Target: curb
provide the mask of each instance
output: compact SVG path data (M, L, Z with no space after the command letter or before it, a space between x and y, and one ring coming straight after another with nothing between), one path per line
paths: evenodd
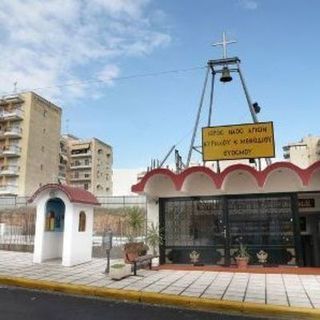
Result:
M320 309L316 309L297 307L290 307L274 305L270 305L242 302L220 300L182 296L149 292L142 292L129 290L105 288L89 286L69 284L42 280L36 280L23 278L4 276L0 276L0 284L32 289L38 289L47 291L60 292L85 296L94 296L103 298L118 299L129 301L152 304L181 307L195 310L208 311L222 311L235 312L256 315L292 317L293 316L300 319L320 319Z

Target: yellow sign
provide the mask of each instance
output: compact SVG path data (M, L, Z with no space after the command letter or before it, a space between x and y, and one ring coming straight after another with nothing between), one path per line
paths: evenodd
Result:
M275 150L273 130L273 122L262 122L264 123L246 124L226 126L208 127L202 128L202 141L203 161L224 160L257 158L269 158L275 156Z

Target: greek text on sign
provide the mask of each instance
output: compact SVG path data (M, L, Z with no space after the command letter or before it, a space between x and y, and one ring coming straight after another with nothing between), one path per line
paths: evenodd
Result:
M261 158L269 158L275 156L275 151L273 129L273 122L264 122L262 123L248 124L224 126L208 127L202 128L202 141L203 161L224 160L240 159Z

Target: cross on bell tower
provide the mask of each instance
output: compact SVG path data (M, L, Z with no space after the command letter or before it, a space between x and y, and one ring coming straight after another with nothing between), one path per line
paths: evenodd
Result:
M228 41L226 37L226 33L224 31L222 35L222 40L221 42L217 42L211 45L214 46L222 46L223 48L223 59L226 59L227 57L227 45L229 44L236 43L236 41L234 40L230 40Z

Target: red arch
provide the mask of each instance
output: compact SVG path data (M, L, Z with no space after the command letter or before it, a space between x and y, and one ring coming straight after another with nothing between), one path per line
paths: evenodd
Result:
M224 170L222 172L220 175L220 183L219 187L220 189L226 177L230 174L238 170L245 171L249 173L255 180L256 181L258 186L262 186L261 183L262 181L261 176L261 172L258 171L252 167L244 164L236 164L228 167Z
M263 182L262 187L265 183L270 173L276 170L284 169L288 169L296 173L300 179L303 185L307 185L308 183L308 175L306 171L306 169L302 169L299 167L289 162L277 162L270 165L264 169L261 173Z
M307 184L309 184L311 180L312 177L316 171L320 170L320 161L318 161L314 163L306 169L307 180Z
M196 167L192 167L188 168L176 177L178 183L179 189L180 191L187 177L195 173L202 173L210 178L213 183L215 188L219 188L219 183L220 183L219 179L219 175L210 169L210 168L202 166L194 166Z

